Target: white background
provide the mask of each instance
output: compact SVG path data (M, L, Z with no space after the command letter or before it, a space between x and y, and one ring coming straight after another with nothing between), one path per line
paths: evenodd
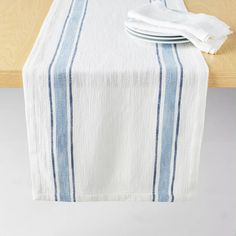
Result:
M110 236L124 236L128 235L143 236L230 236L236 236L236 89L210 89L208 94L205 129L202 150L199 183L197 194L191 202L173 204L141 202L111 202L67 203L40 202L32 201L29 164L28 158L23 95L22 89L0 89L0 236Z

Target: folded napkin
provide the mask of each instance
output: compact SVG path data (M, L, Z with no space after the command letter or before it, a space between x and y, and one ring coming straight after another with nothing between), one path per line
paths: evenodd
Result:
M201 50L205 52L214 54L219 49L226 39L231 32L229 26L220 20L213 16L205 14L196 14L184 11L168 9L165 4L159 1L155 1L153 2L142 6L128 12L128 19L125 23L127 27L135 30L139 29L147 31L151 34L155 34L157 32L161 32L169 34L175 34L183 36L193 43L197 47Z
M192 44L202 51L205 52L212 54L215 54L223 44L227 38L228 37L224 36L220 38L213 39L209 39L205 42L204 42L200 40L190 33L186 32L188 31L172 29L164 27L157 27L153 25L146 23L145 22L132 19L128 19L125 23L126 27L130 29L137 30L141 30L147 34L154 35L157 33L164 33L168 35L173 35L174 34L183 36L189 40Z
M114 1L102 0L54 0L35 44L23 68L23 78L30 161L32 177L33 197L38 200L63 201L98 201L119 200L172 202L191 198L196 188L206 100L206 95L208 84L208 68L200 52L191 43L178 45L137 44L125 36L123 24L127 11L137 5L144 5L149 0L118 0ZM182 0L167 0L167 2L177 9L183 6Z

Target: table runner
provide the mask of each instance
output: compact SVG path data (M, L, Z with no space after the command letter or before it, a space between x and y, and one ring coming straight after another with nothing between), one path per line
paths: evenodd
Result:
M127 36L124 30L124 23L128 10L146 3L148 0L119 0L115 1L101 0L54 0L36 41L23 69L23 77L28 139L32 178L33 198L39 200L63 201L138 200L169 202L191 198L197 182L200 149L203 130L208 74L208 68L200 52L190 44L174 45L164 45L139 43ZM165 4L172 9L186 10L182 0L166 0Z

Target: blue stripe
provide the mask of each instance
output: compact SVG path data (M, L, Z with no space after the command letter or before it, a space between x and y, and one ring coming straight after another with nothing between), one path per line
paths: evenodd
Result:
M72 84L72 70L75 57L76 54L78 49L78 44L80 36L81 31L83 26L84 19L86 14L88 2L88 0L86 2L85 8L78 35L77 36L76 45L73 54L71 62L69 69L69 90L70 96L69 94L70 104L70 115L71 113L70 120L70 129L71 149L71 160L72 174L72 178L73 184L72 182L73 192L73 201L76 201L75 190L75 183L74 164L74 160L73 155L74 157L73 150L73 103Z
M51 119L52 131L54 123L53 120L52 99L52 95L51 88L52 90L51 79L51 71L52 65L55 60L54 71L54 93L55 111L54 113L56 122L56 138L55 142L56 146L55 154L53 153L52 159L57 158L57 171L58 179L60 190L59 196L59 200L64 201L70 201L75 200L74 167L73 154L71 154L72 179L73 191L73 196L71 196L70 185L69 169L68 148L68 137L67 96L67 88L68 84L67 79L68 75L66 71L73 48L74 43L80 35L76 35L78 27L80 27L84 18L84 12L85 0L73 0L66 18L62 32L58 44L54 57L50 66L49 86L50 94L51 114ZM70 103L71 103L70 111L73 112L72 105L71 94L69 94ZM73 143L69 151L73 151ZM51 130L52 140L53 145L53 134ZM72 136L72 131L70 131L70 139ZM70 126L72 121L70 120ZM59 46L61 46L59 51Z
M170 172L172 151L172 146L174 137L173 136L175 116L175 107L176 95L178 76L178 71L176 63L174 58L173 51L173 45L162 45L163 60L165 64L166 70L166 74L165 81L166 79L165 91L165 95L163 116L162 139L162 144L160 166L160 173L158 191L158 201L169 201Z
M56 141L57 155L58 173L58 177L60 188L60 201L71 201L72 199L70 188L69 166L68 151L68 137L68 128L68 120L67 93L68 75L66 71L73 48L73 46L79 35L77 35L77 29L81 27L82 21L84 17L85 0L76 0L74 3L69 21L67 27L66 32L60 51L59 55L55 64L54 83L55 94L56 122ZM73 154L71 156L73 159ZM75 196L75 193L72 194ZM74 165L71 166L74 167ZM71 174L74 175L74 173Z
M153 194L152 201L155 201L156 199L155 188L156 190L156 183L157 165L158 147L159 136L159 132L160 114L160 109L162 93L162 63L161 63L159 51L158 44L156 44L156 51L158 63L160 68L160 72L159 77L160 77L158 97L157 112L157 117L156 130L156 134L155 151L155 157L154 166L153 183Z
M72 0L69 10L64 23L63 26L62 30L57 46L50 64L49 63L48 75L48 79L49 95L50 113L51 131L50 136L51 134L51 150L52 166L53 172L54 190L54 196L56 202L58 199L57 194L58 196L58 191L56 179L55 161L54 148L54 139L53 135L54 119L53 113L52 98L52 87L51 76L52 66L55 60L60 45L65 31L65 28L67 24L74 0Z
M176 130L175 145L174 156L173 171L171 187L171 200L173 203L174 199L174 192L173 194L174 188L175 177L176 167L176 159L177 155L178 139L179 131L180 115L180 111L182 95L183 81L183 66L180 60L178 53L177 47L175 44L174 46L177 59L180 69L180 85L178 103L178 110L177 119Z
M162 50L163 54L163 63L166 68L166 79L165 97L164 108L163 120L162 135L162 146L160 158L160 172L158 190L158 201L174 201L174 187L176 167L177 148L179 131L180 115L180 109L182 93L183 77L183 67L180 61L176 45L161 45L159 46ZM156 141L155 148L154 174L153 177L153 201L157 200L156 199L156 183L158 151L160 116L161 93L162 75L162 63L159 55L159 51L157 51L158 58L158 63L160 67L160 79L158 100L157 109ZM180 69L180 84L178 106L177 122L176 127L176 134L174 138L175 105L176 96L178 79L178 66ZM170 178L171 174L170 174L172 151L172 145L174 141L174 155L172 176L171 185L171 200L169 194ZM178 63L176 63L174 59L173 48L174 48ZM161 0L163 3L167 6L166 0ZM149 0L150 4L153 0Z

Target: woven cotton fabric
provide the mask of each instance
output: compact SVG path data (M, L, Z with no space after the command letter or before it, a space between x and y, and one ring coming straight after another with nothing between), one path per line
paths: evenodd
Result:
M23 76L30 162L32 176L33 198L37 200L62 201L72 202L77 201L137 200L167 202L188 199L196 187L203 127L208 79L208 68L200 52L190 44L166 45L149 44L138 42L128 37L124 30L124 23L128 10L140 5L145 4L148 0L54 0L33 48L24 66ZM186 10L182 0L166 0L165 4L172 9Z

